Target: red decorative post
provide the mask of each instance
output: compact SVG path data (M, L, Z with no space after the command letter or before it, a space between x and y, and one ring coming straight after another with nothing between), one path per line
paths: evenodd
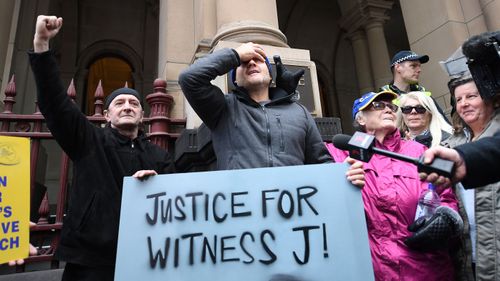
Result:
M69 86L67 90L67 95L71 98L73 102L75 102L76 96L76 91L74 83L74 79L71 79L70 85Z
M94 116L102 116L103 110L103 100L104 94L103 92L102 83L100 79L99 82L95 92L95 101L94 106L95 104L95 109Z
M48 219L50 215L50 209L49 204L48 193L47 190L44 194L44 195L38 210L39 218L39 219L37 223L39 225L47 224L49 223Z
M15 80L14 76L13 74L6 88L5 93L4 105L4 109L3 113L12 113L13 106L15 102L16 91Z
M170 119L170 108L173 102L173 97L167 93L166 87L168 83L164 80L159 78L154 81L154 93L147 95L146 100L150 107L150 137L151 141L166 150L168 149L169 132L168 134Z
M66 200L67 186L68 180L69 158L66 153L62 152L61 157L61 167L59 187L57 202L56 219L56 223L62 223L64 212L64 207ZM76 91L73 78L67 90L67 95L71 98L74 103L76 103L75 98L76 100Z
M12 111L14 103L15 103L16 89L14 78L14 75L12 75L11 79L6 88L5 93L4 106L4 110L2 113L8 114L12 114L13 112ZM10 123L10 121L6 120L4 120L0 128L0 132L5 132L9 131Z
M41 142L41 140L37 138L31 138L31 142L30 173L30 186L31 194L35 194L36 171L38 164L39 153ZM45 192L44 199L40 204L38 210L40 217L37 223L41 223L48 224L49 209L48 196ZM43 131L43 119L35 119L33 122L33 133L39 133ZM42 115L39 109L38 102L39 101L35 101L35 111L32 116L40 116Z

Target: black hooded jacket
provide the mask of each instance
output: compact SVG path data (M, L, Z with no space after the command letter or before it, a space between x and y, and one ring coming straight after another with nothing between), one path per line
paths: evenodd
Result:
M36 81L39 107L54 138L73 162L73 180L69 190L68 208L56 257L67 262L89 266L115 266L123 177L132 175L139 170L152 169L160 174L174 171L170 155L164 150L148 141L142 132L133 141L108 125L104 128L93 126L66 94L61 81L57 64L52 51L42 53L29 53L31 65Z

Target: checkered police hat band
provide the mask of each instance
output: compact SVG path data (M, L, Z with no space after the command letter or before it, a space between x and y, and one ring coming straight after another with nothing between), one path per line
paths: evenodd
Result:
M397 64L401 63L408 60L418 60L419 58L420 57L416 54L412 54L405 56L395 61L392 65L393 66Z

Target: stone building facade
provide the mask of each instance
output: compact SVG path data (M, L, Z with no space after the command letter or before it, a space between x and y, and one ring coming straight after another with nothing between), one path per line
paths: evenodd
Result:
M158 77L167 79L169 93L174 96L173 117L188 118L188 128L196 127L199 123L185 102L177 82L179 72L199 57L221 46L236 46L238 42L254 41L263 44L269 54L280 54L286 63L305 67L312 71L310 85L312 103L310 109L315 115L340 117L345 131L350 131L350 109L353 99L388 82L391 78L388 61L397 50L410 48L418 53L428 54L432 60L422 68L421 82L432 93L443 108L449 109L449 95L446 87L447 77L437 62L445 59L467 38L478 33L500 29L500 19L494 15L500 12L500 0L439 1L427 0L418 1L404 0L341 0L333 1L279 0L275 1L263 0L146 0L142 1L126 0L40 0L34 1L11 0L0 2L0 100L4 99L4 90L11 76L15 74L18 95L15 110L21 113L31 113L34 109L35 89L25 53L31 48L35 20L37 14L55 14L64 18L64 28L52 45L59 59L64 82L69 82L74 77L77 90L77 100L84 111L88 110L92 92L100 78L106 83L105 92L122 85L124 81L145 94L152 92L152 81Z
M64 18L63 28L51 45L59 61L63 82L67 86L73 78L77 89L76 101L84 112L92 114L93 94L98 83L102 81L105 95L126 83L146 95L153 92L153 81L158 77L166 80L168 93L174 97L170 118L187 118L186 128L197 128L201 123L185 100L177 81L179 73L196 59L219 48L237 46L242 42L252 41L262 44L270 57L275 54L281 55L283 62L292 67L303 67L308 70L302 86L302 100L315 117L341 117L342 131L351 132L351 109L353 100L365 92L374 90L392 80L388 61L398 50L407 49L430 56L430 61L422 67L421 82L431 93L444 110L450 111L449 96L447 85L448 77L438 64L448 57L470 36L500 28L500 0L303 0L30 0L1 0L0 5L0 113L3 109L6 85L15 74L17 93L14 109L15 113L28 114L35 112L36 89L26 53L32 46L36 16L40 14L58 15ZM47 157L47 174L43 181L49 188L56 189L60 158L52 157L57 145L46 143L44 147ZM213 82L222 88L230 86L224 76Z

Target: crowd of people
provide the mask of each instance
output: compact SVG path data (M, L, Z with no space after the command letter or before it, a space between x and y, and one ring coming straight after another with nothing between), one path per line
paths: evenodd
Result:
M498 237L500 233L500 208L499 199L500 183L490 179L486 184L469 183L477 180L464 177L463 156L452 150L444 150L444 147L457 148L467 143L484 140L493 147L499 146L491 141L493 137L498 139L500 129L499 122L500 103L497 95L490 98L483 98L471 74L467 71L453 75L448 83L452 104L451 125L430 95L418 82L421 63L426 63L430 58L405 50L406 57L396 53L391 66L394 76L393 82L381 88L379 93L369 93L354 102L353 116L356 129L375 136L376 147L410 156L425 155L429 147L433 153L454 161L461 170L460 179L454 178L452 188L445 188L451 182L429 177L422 178L442 186L440 190L441 204L446 204L452 211L446 212L450 226L447 236L448 241L443 241L443 236L435 235L436 242L444 246L429 250L407 243L412 237L407 230L417 231L411 212L407 214L406 208L414 209L416 197L408 183L412 179L421 184L414 167L406 168L408 164L375 154L365 166L365 185L362 191L376 280L500 280L500 248ZM348 153L326 144L335 161L342 159ZM432 227L432 217L420 229ZM402 170L414 171L403 175ZM406 63L406 67L399 67L399 63ZM394 119L396 113L398 117L396 126ZM425 258L417 258L423 255L430 255ZM425 235L427 240L433 235ZM493 150L493 155L499 155Z
M455 180L451 189L446 186L450 182L436 176L432 180L437 186L441 202L440 211L416 224L415 214L420 194L427 189L428 183L421 180L415 165L375 154L367 164L350 158L348 152L323 142L311 114L299 101L296 89L303 71L291 72L284 67L279 57L275 57L276 77L272 77L271 65L261 45L249 42L234 49L222 49L198 60L180 74L179 83L187 100L210 130L217 161L217 168L221 170L342 162L351 164L346 177L353 184L361 188L374 272L376 280L500 280L500 182L469 189L468 183ZM62 280L113 280L121 191L124 175L144 179L157 174L174 172L174 166L169 154L145 140L139 125L142 121L143 111L140 93L128 88L117 89L107 97L105 115L108 125L104 128L98 128L91 124L65 94L49 42L62 27L63 19L52 16L38 16L33 50L29 55L37 87L40 108L54 137L75 164L74 185L69 197L70 203L56 257L67 262ZM417 158L429 149L442 153L441 147L453 148L467 143L489 141L488 137L497 136L500 128L499 103L497 99L483 99L470 74L464 73L448 81L453 108L450 124L441 108L419 81L422 64L427 63L430 57L410 51L402 51L395 54L389 65L394 76L392 81L375 92L369 92L353 102L352 114L354 129L375 137L375 147ZM236 88L227 95L210 82L218 76L228 74ZM270 87L274 78L277 87ZM426 161L430 161L433 155L427 155ZM463 171L463 167L457 164L457 170ZM418 240L425 236L426 244ZM20 265L21 260L10 263Z

